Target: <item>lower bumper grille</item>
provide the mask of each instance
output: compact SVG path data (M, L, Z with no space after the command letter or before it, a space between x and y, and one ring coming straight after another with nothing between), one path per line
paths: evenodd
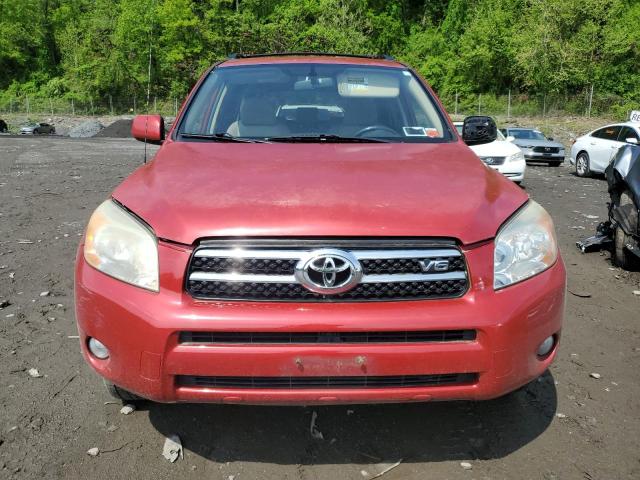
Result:
M475 383L478 378L478 373L453 373L449 374L413 375L387 376L328 376L306 377L239 377L217 376L177 376L178 386L212 388L268 389L319 389L393 388L427 387L448 385L469 384Z
M180 332L180 344L196 344L200 345L213 344L324 344L347 343L427 343L472 341L476 339L476 330L439 330L437 331L392 331L360 332L194 332Z

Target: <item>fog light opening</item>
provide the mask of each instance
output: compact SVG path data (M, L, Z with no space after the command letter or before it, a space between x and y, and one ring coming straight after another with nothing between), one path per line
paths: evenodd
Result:
M542 342L538 348L537 353L538 357L544 357L548 355L552 350L555 344L555 336L553 335L548 337Z
M88 341L88 347L91 353L97 358L103 360L109 358L109 351L107 347L97 339L91 337Z

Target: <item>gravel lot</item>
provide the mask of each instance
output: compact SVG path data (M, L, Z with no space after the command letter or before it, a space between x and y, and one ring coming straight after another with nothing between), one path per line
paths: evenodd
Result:
M129 139L0 138L0 305L0 381L0 478L127 479L131 478L290 479L370 479L383 462L402 462L382 477L386 479L640 479L640 297L632 293L640 288L640 274L621 271L611 266L608 253L581 255L573 242L593 232L595 225L606 217L606 184L603 178L579 179L568 168L530 167L524 188L553 214L569 275L568 307L559 359L539 382L514 396L489 402L309 408L147 404L127 417L119 412L121 406L111 402L99 379L84 363L79 352L73 310L73 263L78 240L92 210L103 200L117 183L142 162L143 145ZM184 458L171 465L161 455L165 435L179 434L185 447ZM308 431L313 411L325 440L314 439ZM96 458L85 453L95 446L102 451ZM35 367L41 377L32 377L28 371ZM470 462L471 469L464 469L460 462Z

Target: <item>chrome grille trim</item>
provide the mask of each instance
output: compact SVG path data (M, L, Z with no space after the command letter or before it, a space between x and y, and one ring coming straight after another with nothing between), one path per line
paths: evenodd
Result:
M189 275L189 280L194 281L209 281L254 283L297 283L295 276L281 275L266 275L246 274L224 273L198 272L194 272ZM359 283L393 283L410 282L433 281L462 280L466 278L465 272L447 272L449 273L431 274L401 274L379 275L364 275Z
M204 248L196 251L194 257L247 258L274 259L294 259L299 260L305 258L310 254L312 250L261 250L229 249L212 249ZM443 249L393 250L349 250L357 259L386 259L409 258L420 258L422 259L444 257L457 257L461 256L461 252L456 249Z
M189 281L209 281L232 282L239 282L248 283L252 282L259 283L298 283L293 275L269 275L247 274L226 273L194 272L189 275Z

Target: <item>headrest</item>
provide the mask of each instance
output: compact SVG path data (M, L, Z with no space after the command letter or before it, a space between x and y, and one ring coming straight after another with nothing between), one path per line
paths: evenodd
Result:
M276 115L277 103L274 98L255 95L243 97L241 104L239 120L242 124L252 126L264 126L276 124Z

